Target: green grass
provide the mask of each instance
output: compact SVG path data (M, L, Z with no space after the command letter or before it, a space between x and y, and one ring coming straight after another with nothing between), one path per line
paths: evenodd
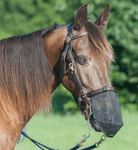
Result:
M27 131L27 134L34 139L52 148L57 148L61 150L68 150L74 146L79 142L81 141L82 137L84 134L88 135L88 130L87 123L84 118L85 117L80 114L70 115L68 114L64 116L56 115L53 115L53 114L46 117L44 116L35 115L27 125L26 127ZM124 125L120 131L116 134L114 138L107 138L105 142L97 149L100 150L138 150L138 112L129 112L125 110L124 109L122 113L123 117ZM22 142L23 143L17 144L15 150L39 150L39 148L34 145L30 140L26 139ZM89 139L83 144L83 148L84 148L93 144L99 140L102 134L103 133L99 133L95 132L91 127L91 135Z

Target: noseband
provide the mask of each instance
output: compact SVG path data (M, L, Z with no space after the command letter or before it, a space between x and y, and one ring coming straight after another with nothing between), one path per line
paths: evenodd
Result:
M60 77L63 84L64 86L64 76L67 76L72 79L73 82L77 87L79 91L79 96L78 100L76 100L78 106L83 113L84 113L86 121L88 118L89 115L90 117L90 102L87 98L87 97L91 97L96 94L101 93L108 91L115 91L114 87L104 87L98 90L94 90L87 93L84 92L82 88L82 86L79 79L76 65L74 59L72 55L72 41L78 38L82 37L86 35L88 35L88 33L84 33L72 36L72 30L74 26L74 24L71 24L68 30L68 33L65 42L65 47L63 52L61 56L60 69ZM68 63L68 67L66 67L67 65L67 61Z

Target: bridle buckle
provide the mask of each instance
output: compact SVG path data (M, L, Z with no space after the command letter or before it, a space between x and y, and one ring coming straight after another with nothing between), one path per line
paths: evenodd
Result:
M106 86L105 85L102 89L104 93L105 92L108 91L108 87Z
M75 68L74 70L73 62L71 63L69 63L69 69L71 72L71 74L77 73L76 72Z

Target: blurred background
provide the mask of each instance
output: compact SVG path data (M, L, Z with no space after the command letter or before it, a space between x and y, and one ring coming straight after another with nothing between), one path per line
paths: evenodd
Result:
M110 66L110 80L112 84L116 89L118 94L123 116L124 126L116 136L101 146L102 149L129 150L138 150L138 129L137 125L138 121L138 0L65 0L0 0L0 39L18 35L30 33L40 29L44 29L57 23L62 25L72 23L79 7L85 3L88 3L88 15L93 23L102 12L102 11L108 2L110 6L110 15L107 28L103 31L107 37L114 50L115 56L115 62L112 62ZM81 115L71 95L61 84L52 95L52 102L53 108L51 111L51 115L47 116L45 113L43 116L35 115L27 126L27 132L33 137L37 138L38 141L50 144L47 146L54 146L61 149L68 150L71 145L73 146L80 141L85 131L87 134L87 124ZM29 149L39 149L34 147L29 147L33 145L30 141L26 140L15 147L16 150ZM98 140L100 137L99 133L95 133L93 129L92 132L94 135L88 143L89 147L95 141L94 136Z

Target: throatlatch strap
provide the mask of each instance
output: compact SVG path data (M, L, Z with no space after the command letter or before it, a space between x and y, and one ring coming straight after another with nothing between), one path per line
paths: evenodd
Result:
M64 84L64 80L63 79L66 72L66 56L69 46L69 44L66 44L65 49L61 56L60 67L60 77L63 84Z

